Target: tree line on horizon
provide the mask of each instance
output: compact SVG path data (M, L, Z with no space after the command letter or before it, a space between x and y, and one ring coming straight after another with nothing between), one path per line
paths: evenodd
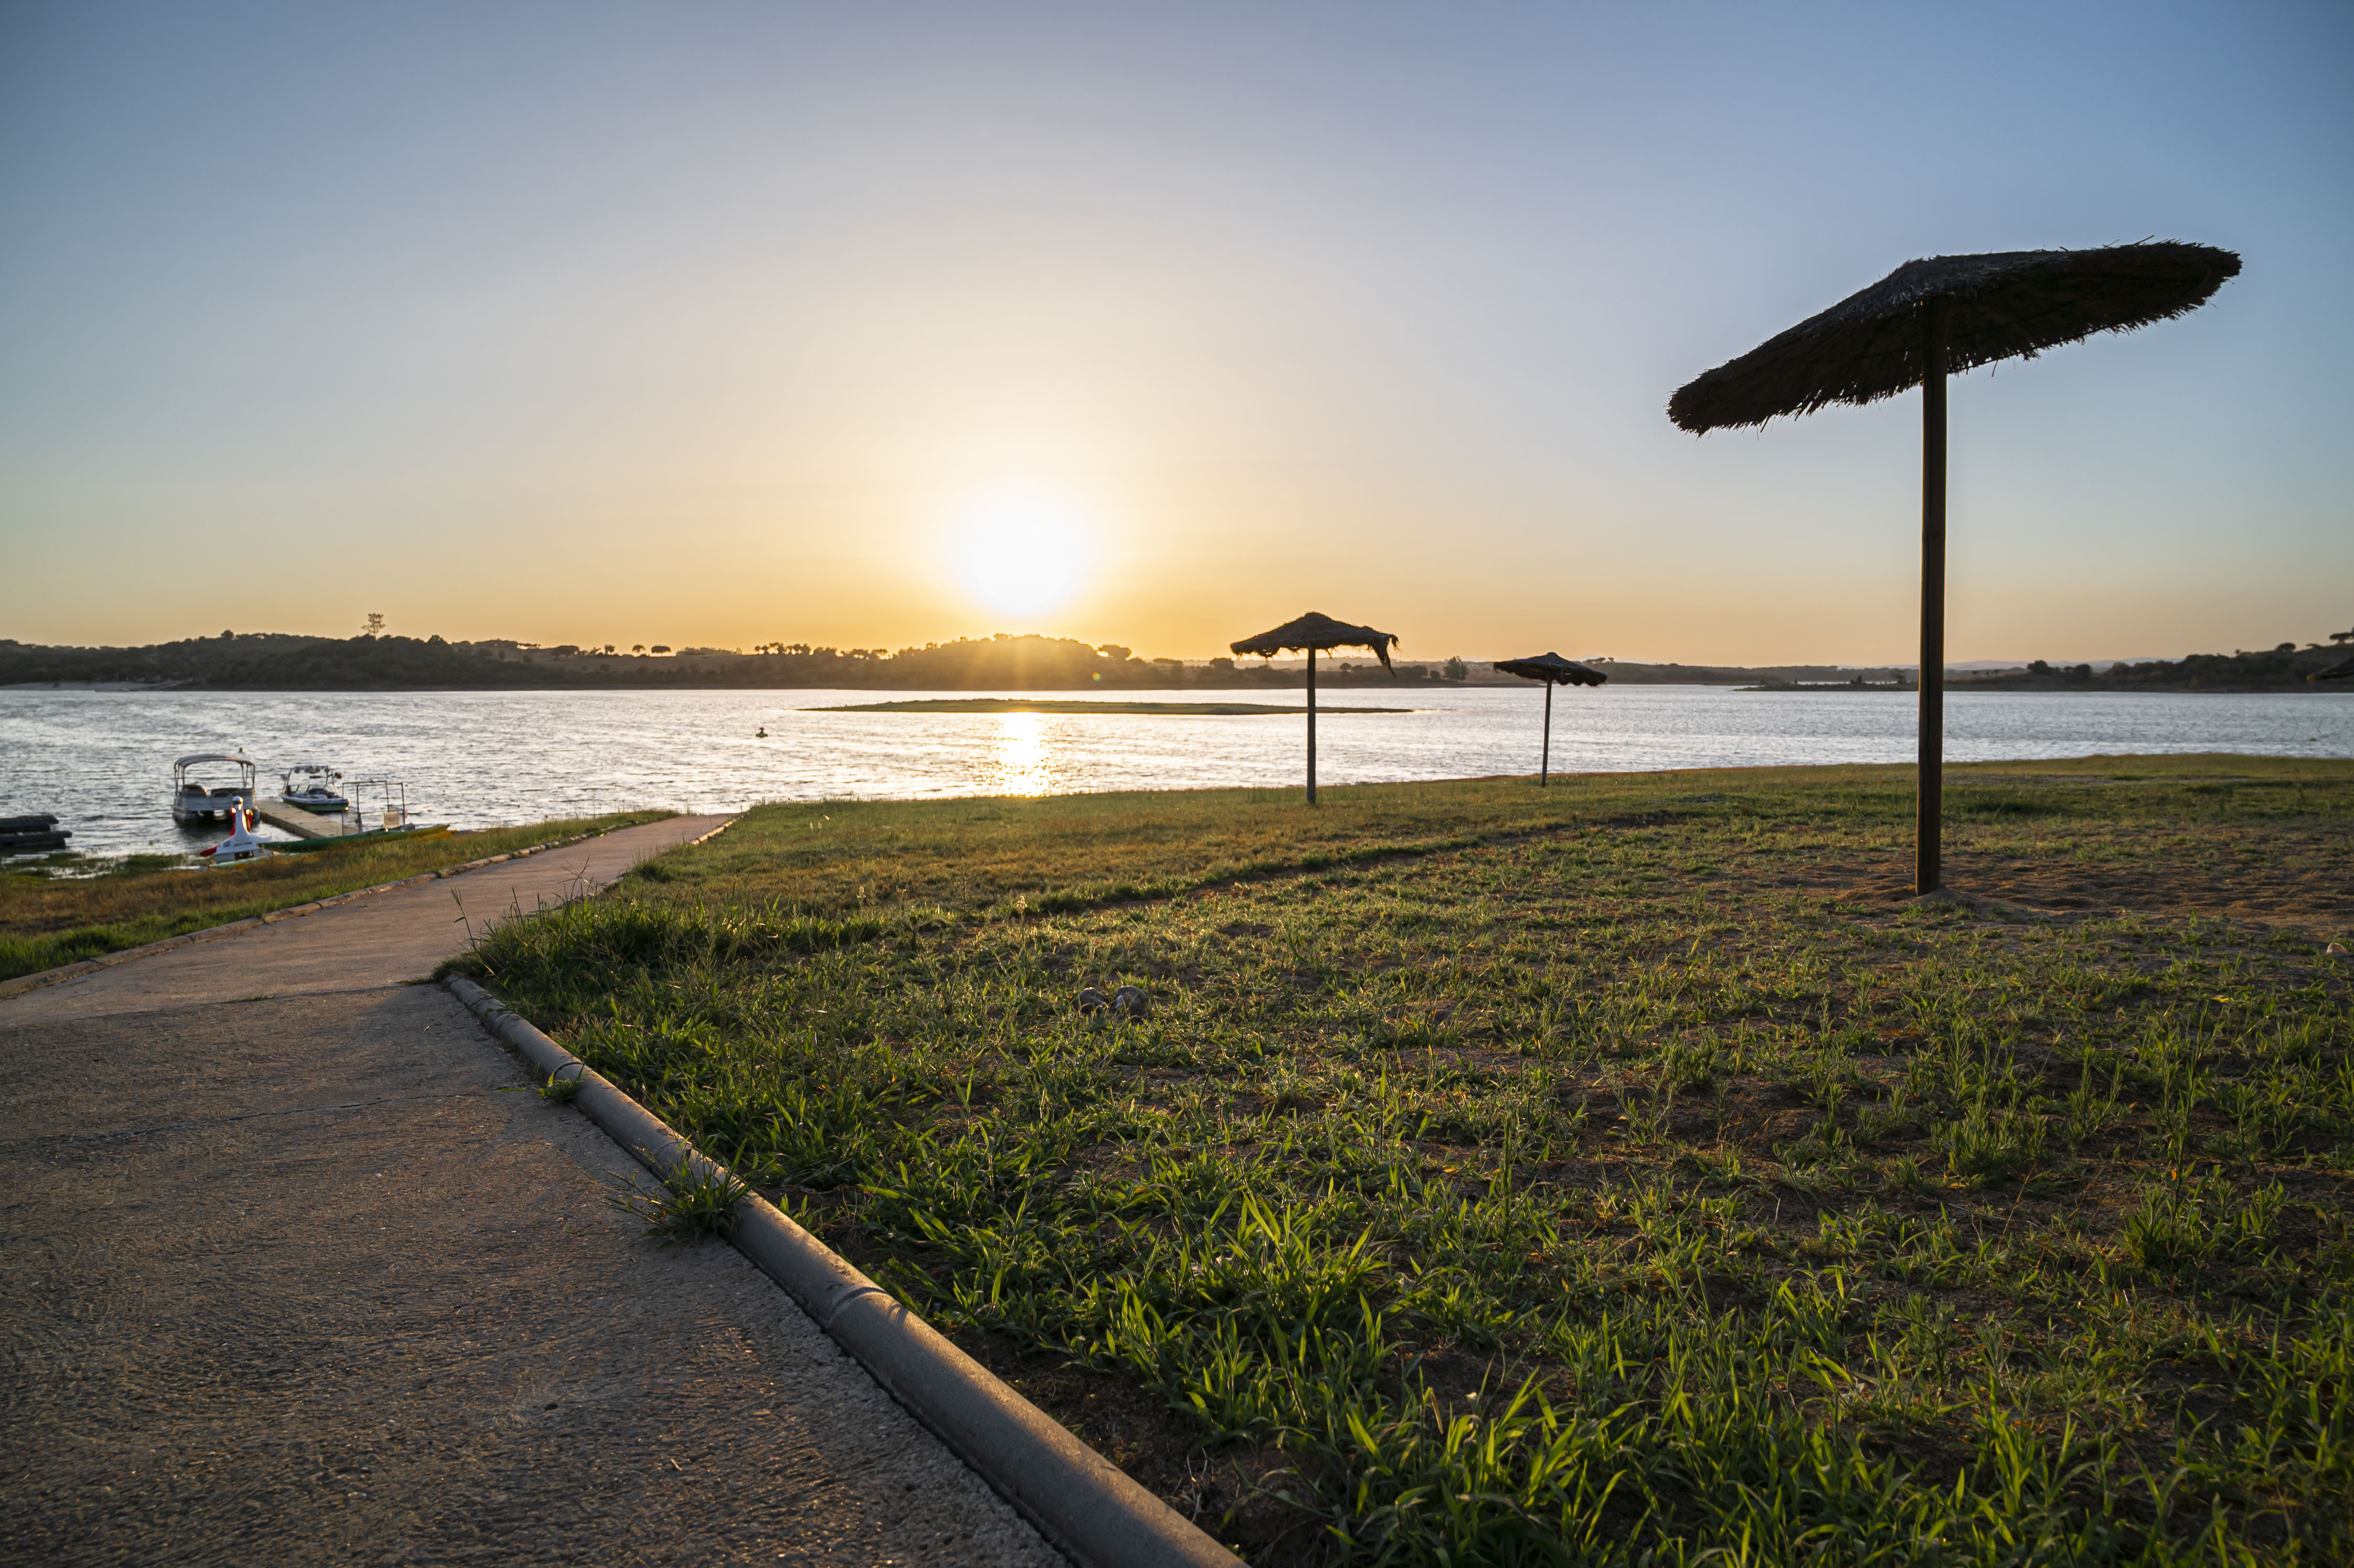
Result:
M0 684L135 683L228 689L320 689L645 687L1110 690L1300 685L1305 671L1221 657L1204 662L1139 657L1128 647L1034 635L999 635L896 650L764 643L752 650L567 644L545 646L508 640L453 643L435 635L421 640L386 633L380 628L346 640L280 633L236 633L133 648L44 647L0 640ZM1465 681L1470 668L1457 657L1428 663L1396 662L1394 677L1374 662L1321 664L1319 684Z
M40 646L0 638L0 685L124 683L219 689L790 688L1069 691L1301 686L1304 670L1220 657L1205 662L1138 657L1131 648L1031 634L968 639L892 651L775 641L743 650L697 647L539 644L500 639L469 642L393 635L373 616L371 629L347 639L271 632L236 632L138 647ZM1957 676L1956 683L1981 687L2236 690L2303 688L2307 673L2339 656L2352 631L2331 634L2336 649L2315 643L2114 665L2102 671L2036 661L2020 670ZM1371 659L1319 663L1319 686L1464 682L1473 671L1458 655L1442 661L1396 662L1394 677ZM1610 664L1615 679L1651 683L1738 683L1778 674L1810 680L1805 666L1772 671L1718 666Z

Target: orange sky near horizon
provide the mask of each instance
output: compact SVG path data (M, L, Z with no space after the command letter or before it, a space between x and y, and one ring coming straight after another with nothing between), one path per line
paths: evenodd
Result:
M1030 630L1193 659L1310 609L1396 630L1408 658L1562 654L1729 664L1910 662L1918 617L1918 397L1695 440L1663 417L1673 387L1921 254L2179 237L2241 249L2247 271L2192 317L1960 378L1953 387L1949 659L2147 657L2324 640L2354 620L2354 382L2345 376L2354 196L2329 148L2354 141L2354 22L2330 7L2199 5L2019 12L2049 46L2021 60L1994 21L1955 38L1936 14L1704 5L1689 18L1574 7L1458 16L1377 3L1097 13L1018 3L889 10L716 5L684 13L596 4L337 14L256 0L207 11L24 7L0 18L0 636L28 642L144 643L233 629L348 635L374 610L398 633L598 644L885 646ZM1919 123L1910 61L1935 43L1946 79L1984 84L1970 113Z

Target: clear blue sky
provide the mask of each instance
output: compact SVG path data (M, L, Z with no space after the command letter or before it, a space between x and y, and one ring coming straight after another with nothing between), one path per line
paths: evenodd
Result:
M2354 624L2353 6L2332 5L1931 6L1211 5L151 5L19 3L0 16L0 635L26 641L136 641L235 628L348 632L372 609L404 631L595 642L885 644L1034 629L1194 656L1311 607L1399 630L1410 652L1876 662L1910 656L1917 567L1917 399L1694 440L1661 413L1675 386L1921 254L2181 238L2240 249L2246 271L2193 317L1965 378L1953 393L1954 658L2132 656L2313 640Z

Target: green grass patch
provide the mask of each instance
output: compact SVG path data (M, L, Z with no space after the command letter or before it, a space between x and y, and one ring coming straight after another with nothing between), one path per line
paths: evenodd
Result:
M750 1193L749 1187L732 1174L718 1175L680 1169L664 1181L658 1191L650 1193L641 1187L632 1172L610 1172L608 1204L644 1223L646 1234L670 1245L731 1237L736 1228L735 1206Z
M404 841L396 838L312 854L284 855L217 870L200 870L191 857L144 854L96 862L79 857L0 867L0 980L32 973L208 927L578 834L611 831L673 814L659 810L620 813Z
M2354 828L2354 764L2137 757L1956 769L1950 832L1956 881L2003 895L1985 908L1903 899L1912 799L1903 769L1784 769L1336 789L1312 812L1286 791L770 808L607 895L502 927L466 961L536 1021L1255 1562L1736 1563L2337 1563L2354 1554L2354 1000L2347 964L2322 950L2354 927L2338 866ZM1082 987L1147 990L1149 1018L1079 1013Z

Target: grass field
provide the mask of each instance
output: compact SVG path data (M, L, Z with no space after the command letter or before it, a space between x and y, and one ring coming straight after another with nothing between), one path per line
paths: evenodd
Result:
M1902 768L1787 769L1332 789L1312 812L1281 791L766 808L710 844L650 862L607 896L503 927L469 961L526 1012L876 1276L1058 1417L1254 1562L1735 1563L2344 1563L2354 1559L2354 969L2325 948L2354 938L2354 764L2204 757L1961 767L1948 776L1950 877L1978 902L1909 901L1911 795ZM1081 1016L1076 992L1120 982L1150 993L1143 1021Z
M665 811L642 811L497 829L284 855L216 871L193 869L186 856L149 855L93 862L71 855L0 862L0 980L32 973L192 931L585 832L608 831L671 815Z

